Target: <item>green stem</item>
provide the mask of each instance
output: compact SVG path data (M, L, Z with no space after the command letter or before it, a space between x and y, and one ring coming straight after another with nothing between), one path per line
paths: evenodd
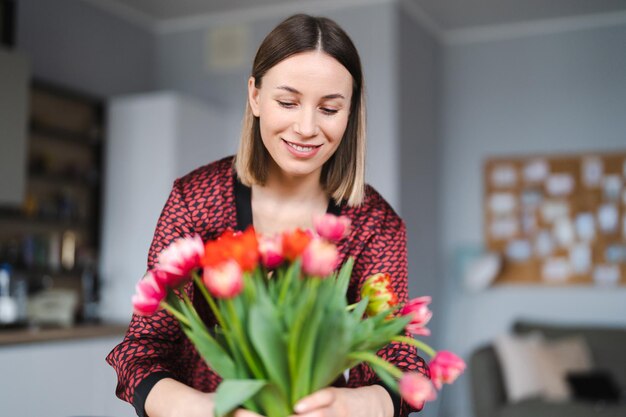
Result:
M392 341L396 341L402 343L408 344L416 347L424 352L431 357L435 356L436 352L435 350L425 343L411 337L403 336L397 336L392 339Z
M353 303L355 304L351 304L346 307L346 311L349 311L347 312L354 310L358 304L359 303Z
M171 305L164 301L161 301L160 306L174 316L182 323L188 327L190 327L190 323L188 319L181 313L171 306Z
M208 292L204 284L199 276L195 270L192 275L194 280L210 307L219 324L222 328L226 330L228 329L221 313L212 296Z
M239 340L239 345L241 349L242 353L250 368L252 372L257 379L265 379L265 375L263 373L259 368L257 364L254 360L251 353L240 322L238 317L232 300L230 299L225 300L225 301L231 317L233 324L234 329L238 336Z
M376 355L369 352L353 352L348 355L348 357L354 359L362 361L366 361L378 366L386 370L389 374L398 379L399 379L403 376L403 372L399 369L390 363L381 358Z

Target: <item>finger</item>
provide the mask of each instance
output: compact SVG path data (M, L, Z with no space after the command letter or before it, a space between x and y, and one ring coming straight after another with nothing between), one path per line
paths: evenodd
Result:
M329 406L335 399L335 393L332 388L328 388L316 392L298 401L294 407L294 411L298 414L306 413L316 409Z

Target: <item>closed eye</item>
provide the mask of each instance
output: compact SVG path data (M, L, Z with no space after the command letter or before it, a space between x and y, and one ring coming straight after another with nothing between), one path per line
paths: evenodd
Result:
M320 108L321 112L327 115L333 115L337 113L339 111L335 109L325 108Z
M290 109L295 107L296 105L295 103L282 101L278 100L277 99L277 103L282 107Z

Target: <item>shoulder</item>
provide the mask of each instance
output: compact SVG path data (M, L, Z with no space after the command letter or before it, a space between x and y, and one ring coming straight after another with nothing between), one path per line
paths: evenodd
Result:
M192 195L221 192L231 184L233 179L233 157L229 156L224 158L197 168L185 175L175 180L175 186L185 195Z
M366 185L364 202L360 205L355 207L344 207L344 214L350 218L355 228L360 230L360 233L380 233L384 231L386 233L394 233L404 231L404 222L382 195L378 192L370 185Z

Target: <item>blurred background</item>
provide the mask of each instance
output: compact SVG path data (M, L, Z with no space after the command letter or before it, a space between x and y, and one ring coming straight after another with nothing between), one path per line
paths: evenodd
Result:
M520 321L562 326L626 328L626 11L625 0L336 0L177 0L1 0L0 95L0 416L132 416L134 410L114 397L116 377L103 358L122 337L131 315L130 297L143 271L156 220L175 179L196 167L235 152L246 98L246 84L255 50L265 35L286 16L300 12L331 17L350 34L360 53L365 72L368 104L368 146L367 179L391 204L408 224L410 296L432 295L431 345L454 351L470 363L474 352L507 333ZM495 158L510 158L504 165L516 167L529 156L544 161L561 155L586 158L624 157L620 166L604 169L617 176L616 229L612 243L621 253L606 261L610 284L600 285L596 279L574 285L548 285L543 282L502 282L497 279L510 259L490 246L484 203L486 188L485 163ZM477 410L477 402L491 401L472 394L472 368L423 411L423 416L474 417L538 414L500 414ZM616 355L618 363L605 366L624 369L624 358ZM501 398L503 406L512 401L510 391ZM626 377L616 375L617 383L626 384ZM502 387L501 374L493 383Z

